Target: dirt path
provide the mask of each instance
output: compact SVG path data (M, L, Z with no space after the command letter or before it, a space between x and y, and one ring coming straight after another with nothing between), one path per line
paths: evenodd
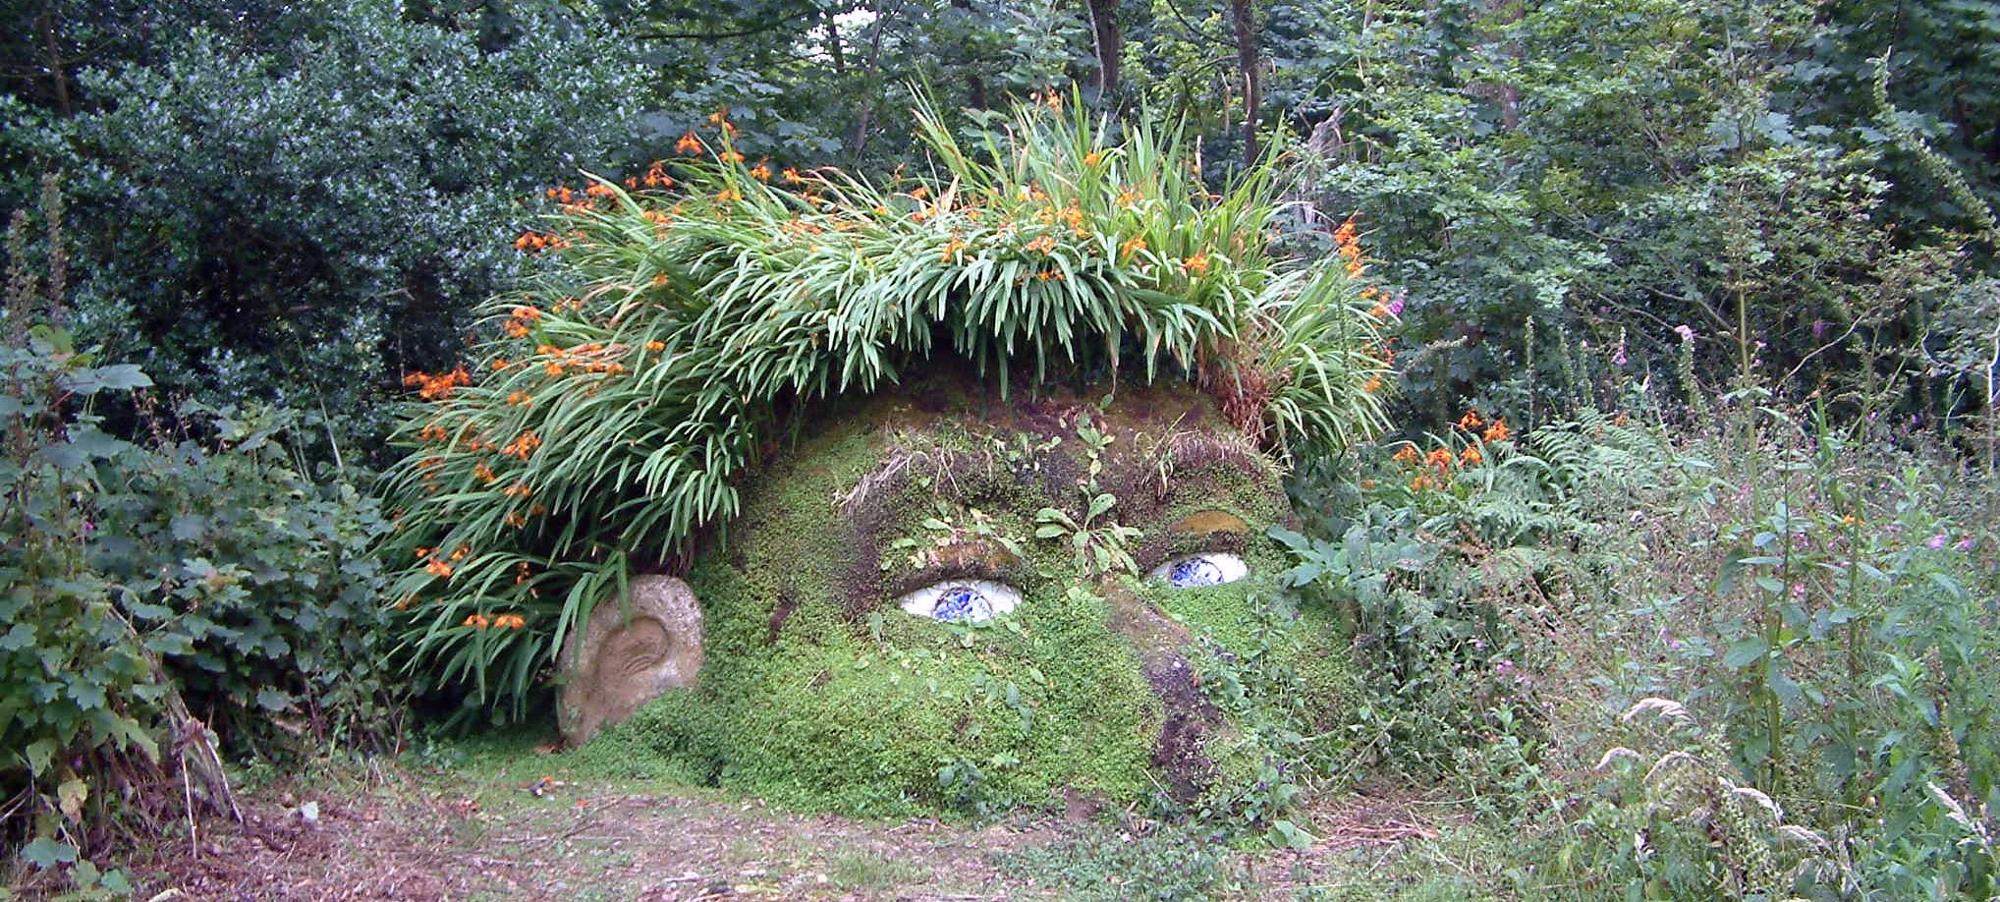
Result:
M756 801L715 797L686 789L646 786L584 787L554 781L466 783L396 775L370 784L272 789L251 795L246 825L215 824L200 838L197 856L183 836L129 869L142 885L141 899L528 899L681 900L729 898L962 900L1139 896L1289 898L1309 889L1322 898L1379 898L1438 869L1411 856L1412 851L1438 851L1440 833L1463 825L1422 812L1421 799L1351 795L1314 806L1306 819L1320 840L1305 852L1231 851L1136 824L1017 818L980 828L925 819L883 822L788 812Z

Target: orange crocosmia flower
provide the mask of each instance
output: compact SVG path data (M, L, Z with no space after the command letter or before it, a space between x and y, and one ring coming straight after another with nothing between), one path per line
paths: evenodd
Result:
M1033 251L1044 254L1048 254L1053 252L1056 246L1054 239L1050 236L1045 235L1031 241L1027 246L1027 249Z
M1483 455L1478 447L1469 445L1462 450L1460 454L1460 461L1467 465L1476 465L1483 462Z
M665 342L658 340L649 340L645 346L648 351L657 353L665 350L666 346Z
M1507 441L1511 434L1504 418L1495 420L1482 434L1483 439L1489 443Z
M1429 452L1425 457L1425 463L1443 469L1449 468L1454 462L1454 455L1447 448L1437 448Z
M476 629L483 629L488 627L490 623L489 619L483 615L475 613L468 616L463 622L464 626Z
M501 450L504 455L526 460L541 446L542 440L532 431L527 431L518 436Z
M803 183L804 179L796 168L788 167L782 171L781 176L782 180L788 184L798 184Z
M919 185L910 190L908 194L911 198L921 200L925 198L929 195L929 190L927 186Z
M1477 411L1469 409L1459 420L1457 424L1459 428L1469 431L1476 430L1482 425L1483 421Z
M1124 207L1128 208L1136 204L1139 195L1134 191L1130 189L1126 189L1121 191L1117 199L1117 203L1120 207Z
M508 526L518 528L524 527L527 521L525 516L516 511L505 514L504 521Z
M426 571L438 578L448 578L453 574L453 569L451 565L441 560L432 559L426 566Z
M771 176L771 170L767 162L761 161L749 170L750 176L760 181L768 181Z
M520 497L525 498L531 494L531 488L524 482L517 482L503 491L504 494L510 497Z
M691 130L682 136L676 143L675 148L677 152L687 155L698 155L704 152L705 147Z
M1147 244L1143 237L1135 237L1120 244L1120 260L1130 258L1135 252L1146 250Z
M1351 245L1358 240L1357 223L1358 214L1349 216L1334 233L1334 239L1337 244L1344 246Z
M947 243L942 250L941 259L946 262L951 261L957 253L967 247L967 243L956 237L952 237Z
M1378 392L1383 386L1383 380L1378 376L1369 378L1364 384L1363 387L1364 392L1371 394Z
M1419 460L1419 455L1414 445L1406 444L1392 455L1392 459L1405 464L1414 464Z
M740 163L745 159L744 155L739 152L732 150L727 150L719 158L726 163Z
M1103 153L1097 150L1093 150L1085 155L1083 162L1085 166L1096 166L1103 158Z
M1208 255L1204 252L1197 253L1181 261L1181 267L1184 272L1196 275L1201 275L1206 273L1210 267L1210 261Z

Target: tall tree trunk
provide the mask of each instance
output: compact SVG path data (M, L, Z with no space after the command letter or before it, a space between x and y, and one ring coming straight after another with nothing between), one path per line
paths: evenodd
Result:
M1251 0L1231 0L1231 16L1236 42L1238 62L1244 82L1244 117L1242 129L1245 167L1254 165L1260 154L1258 132L1261 97L1258 56Z
M52 82L53 95L59 112L65 118L71 116L73 111L67 81L65 63L61 57L58 38L58 5L51 0L42 19L43 33L48 58L47 64Z
M845 76L845 65L842 41L834 16L829 8L822 8L821 12L825 46L830 58L836 76Z
M1116 14L1119 0L1085 0L1093 28L1099 68L1098 86L1100 97L1107 98L1117 89L1119 82L1119 70L1122 48L1122 37L1116 22Z
M874 83L879 75L882 41L888 13L883 4L876 3L871 6L875 13L864 80L866 93L863 98L854 129L848 144L847 154L851 161L858 162L867 139L876 87Z

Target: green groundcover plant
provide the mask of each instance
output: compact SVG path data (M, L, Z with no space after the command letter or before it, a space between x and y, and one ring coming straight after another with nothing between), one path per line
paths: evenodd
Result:
M1342 258L1315 265L1277 259L1267 247L1280 189L1276 155L1211 195L1177 132L1103 122L1055 97L1017 108L975 143L961 141L928 104L914 113L936 171L878 186L836 170L781 170L733 151L733 126L718 112L710 142L690 132L677 145L686 161L656 164L642 176L549 190L560 206L547 230L522 234L516 246L558 255L546 276L486 308L501 336L478 347L475 368L409 377L422 396L397 434L409 455L389 473L402 572L393 595L409 619L405 647L437 683L517 716L566 633L634 569L663 566L702 528L726 522L738 509L737 485L778 423L818 398L881 389L935 356L960 357L1000 380L1063 369L1191 379L1215 394L1236 426L1280 449L1346 446L1385 425L1378 393L1389 367L1377 347L1389 310L1377 302L1349 228Z

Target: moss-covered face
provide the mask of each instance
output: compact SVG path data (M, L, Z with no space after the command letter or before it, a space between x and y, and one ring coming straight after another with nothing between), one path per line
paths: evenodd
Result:
M630 769L730 787L806 807L884 814L1081 799L1211 801L1254 777L1271 752L1255 722L1273 705L1331 716L1347 684L1339 640L1325 612L1296 609L1276 591L1283 558L1265 531L1289 515L1276 466L1224 422L1205 397L1187 390L1127 388L1109 406L1062 398L1009 401L966 391L902 390L829 418L834 424L751 482L740 515L686 576L700 607L705 650L695 685L668 691L579 752ZM1283 698L1262 698L1231 670L1246 661L1292 678Z

